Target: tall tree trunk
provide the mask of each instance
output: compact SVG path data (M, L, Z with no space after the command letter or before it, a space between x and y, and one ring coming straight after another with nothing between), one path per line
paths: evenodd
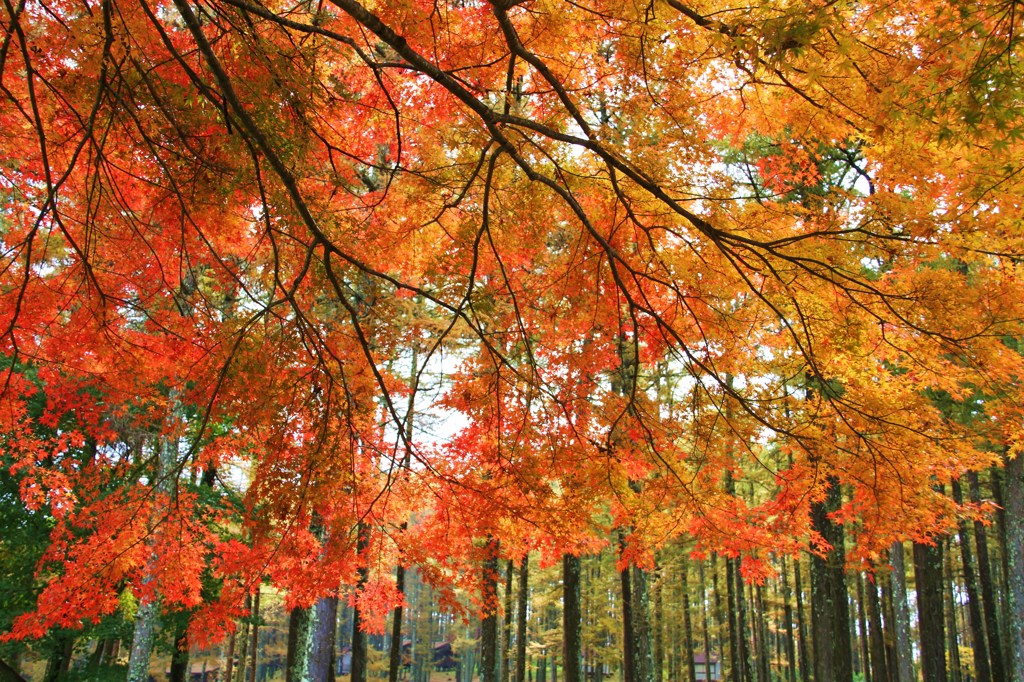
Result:
M528 586L529 574L529 556L524 554L520 564L517 599L517 626L516 655L516 682L526 682L526 674L527 670L526 661L527 629Z
M992 682L1006 682L1006 677L1001 635L997 613L997 607L989 553L986 526L981 520L975 520L974 525L974 535L976 543L978 572L984 616L984 623ZM970 498L973 503L981 503L980 483L977 472L969 472L968 477Z
M662 682L664 671L664 654L663 627L664 623L663 616L663 589L666 581L663 567L657 566L656 571L656 581L654 587L654 598L655 602L653 612L653 674L654 682ZM689 614L688 607L684 606L684 617L689 624Z
M337 621L338 599L337 594L319 598L315 606L315 624L312 637L312 647L309 666L309 678L311 682L335 682L335 645L337 637Z
M849 627L849 605L845 579L845 567L844 536L842 527L832 521L828 515L839 508L841 501L839 481L830 476L825 500L813 504L811 510L813 527L832 546L824 557L814 554L811 558L812 621L815 665L815 682L852 682L852 651Z
M653 682L653 659L651 646L650 625L650 610L647 572L641 568L635 566L630 569L631 574L632 604L632 617L630 625L630 633L633 640L633 682Z
M1007 460L1005 467L1005 512L1006 542L1004 554L1007 562L1007 573L1006 578L1009 599L1007 614L1009 636L1007 641L1010 655L1010 663L1011 679L1015 682L1024 682L1024 455L1018 454Z
M869 638L867 622L865 598L864 579L863 574L858 572L856 576L857 603L859 634L860 654L862 674L865 682L872 682L872 677L869 660Z
M227 682L233 682L234 665L234 661L236 646L236 632L232 631L229 637L228 649L226 657L224 680Z
M486 546L487 554L483 564L483 574L482 578L483 590L482 598L484 611L481 623L481 655L480 659L481 673L481 682L498 682L499 667L498 662L498 611L499 607L498 594L499 567L498 558L498 541L492 538L488 538Z
M741 638L738 629L738 606L735 585L736 581L734 576L735 570L734 561L727 557L725 567L726 571L728 634L729 646L730 678L736 682L743 682L744 678L741 654L742 650L740 643Z
M367 677L368 649L367 637L363 627L361 610L357 601L352 610L351 657L351 682L366 682ZM369 527L359 521L357 528L357 552L359 559L359 564L356 591L362 590L368 578L368 570L365 565L365 559L364 554L369 544Z
M510 559L506 562L506 575L504 597L504 619L502 637L501 682L510 682L512 650L511 652L513 610L514 606L513 595L514 562Z
M581 558L567 553L563 558L563 633L564 641L563 652L564 682L583 682L582 635L581 591Z
M72 631L58 630L53 637L53 647L47 663L43 678L44 682L57 682L66 678L72 660L75 637Z
M249 655L248 682L257 682L257 667L259 656L258 646L259 642L260 606L261 590L259 585L253 595L251 615L252 615L252 621L250 629Z
M768 635L767 614L762 589L760 584L753 585L756 618L754 622L757 645L756 659L757 663L758 679L762 682L771 682L769 654L770 646Z
M689 576L688 571L689 563L684 559L681 566L680 584L681 588L681 607L683 611L683 649L685 653L687 670L687 681L696 682L696 671L694 659L694 648L691 617L691 606L689 588Z
M287 645L285 674L286 682L305 682L309 681L310 663L310 652L313 632L316 627L316 613L313 607L293 608L289 614L289 623Z
M967 521L961 518L958 525L958 538L967 599L968 617L970 627L975 678L977 682L992 682L981 605L981 600L970 533ZM959 479L952 482L953 499L958 504L963 504L963 495Z
M812 664L810 660L808 642L808 629L806 625L806 619L803 596L804 592L801 567L801 560L798 554L794 559L794 584L797 624L799 641L798 645L800 673L802 682L810 682L811 676Z
M623 682L642 682L635 678L635 650L632 632L633 614L633 592L631 586L631 574L629 566L625 566L620 573L620 579L622 606L623 646ZM620 545L624 545L624 541L620 536Z
M176 624L175 628L173 648L171 657L169 682L188 682L189 674L189 642L187 634L187 622L183 617L180 622Z
M875 682L889 682L890 675L886 657L886 650L882 627L881 608L878 595L877 585L870 578L864 581L864 590L866 594L866 607L869 630L868 634L870 655L870 664L873 678Z
M389 650L389 661L388 674L389 682L398 682L401 665L402 635L403 605L399 603L392 611L392 619L391 640ZM405 567L399 564L396 568L396 588L399 594L405 595Z
M252 613L252 594L247 594L245 598L245 608L249 615L242 621L241 644L241 650L239 654L239 659L234 679L228 678L226 682L245 682L245 675L248 651L250 622Z
M930 682L947 682L946 658L943 611L942 560L941 546L914 542L913 548L920 643L921 647L921 662L924 679Z
M706 598L706 587L704 571L704 562L702 560L698 562L698 580L700 587L700 598L702 617L702 636L703 644L705 681L707 679L711 656L711 642L709 630L709 609ZM687 654L691 663L694 658L694 652L691 651Z
M787 668L787 676L788 682L796 682L796 657L793 622L793 611L791 601L791 595L786 560L783 555L781 562L782 595L783 603Z
M896 682L914 682L915 678L911 649L910 618L907 599L906 574L904 555L904 547L902 543L896 542L890 550L891 580L891 594L893 610L893 620Z
M960 662L955 606L953 598L954 580L952 572L952 562L950 557L948 537L945 541L945 549L943 559L943 569L944 573L943 586L943 591L946 637L946 647L948 654L948 678L950 682L962 682L963 679Z

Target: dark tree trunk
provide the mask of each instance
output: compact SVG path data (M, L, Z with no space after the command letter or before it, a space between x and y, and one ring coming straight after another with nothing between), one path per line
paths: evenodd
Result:
M794 584L797 622L799 642L798 641L799 663L802 682L810 682L812 665L809 654L808 641L808 630L806 624L806 620L803 595L804 594L800 555L794 558Z
M930 682L947 682L947 678L943 607L942 556L941 546L914 543L913 548L918 613L919 635L921 650L921 662L924 679Z
M889 682L890 676L882 627L881 608L878 595L877 585L870 578L864 582L864 588L866 595L866 607L869 631L868 635L872 676L875 682Z
M498 682L499 667L498 662L498 610L499 606L498 595L499 566L498 561L498 541L492 538L487 539L487 556L484 561L482 581L483 587L483 607L484 611L481 622L481 654L480 658L481 676L481 682Z
M249 641L250 621L252 618L252 597L249 593L245 599L245 607L251 616L242 622L241 643L241 650L239 653L239 659L234 681L228 677L227 682L245 682L246 672L247 657Z
M907 597L905 559L903 543L894 543L890 550L891 578L891 595L893 615L893 628L894 632L893 643L895 664L894 669L896 682L912 682L916 679L911 651L910 618Z
M1005 526L1006 542L1004 554L1007 562L1006 580L1008 588L1008 599L1007 616L1009 637L1007 641L1010 658L1011 679L1017 682L1024 680L1024 455L1019 454L1008 460L1005 466Z
M175 628L173 649L171 657L170 668L169 682L188 682L189 674L189 643L187 633L187 623L183 618L181 622L177 623Z
M787 682L796 682L796 657L793 622L793 613L788 574L785 557L783 557L781 563L782 596L783 602L787 670Z
M948 678L950 682L962 682L962 675L960 661L955 607L952 592L954 587L948 540L947 538L943 559L944 563L943 595L945 618L946 639L948 658Z
M389 682L398 682L401 665L403 607L400 602L392 611L392 623L388 673ZM405 595L405 566L399 565L396 569L396 588L399 594Z
M857 572L856 579L858 622L859 632L860 636L859 641L860 660L861 671L865 682L872 682L872 678L869 660L869 640L866 611L864 581L863 574Z
M653 674L654 682L662 682L664 671L664 664L665 660L663 630L664 626L663 611L663 591L666 580L662 569L659 565L656 570L657 579L654 587L654 602L652 627L653 631ZM684 616L688 622L689 616L688 609L684 608Z
M517 606L516 674L516 682L525 682L527 669L526 662L527 626L528 584L529 576L528 555L524 555L520 565L518 585Z
M756 655L758 676L759 682L770 682L770 666L769 655L770 645L768 637L768 630L767 617L761 584L755 584L753 588L756 617L754 624L756 634L757 650Z
M633 606L632 601L633 593L631 587L631 574L630 569L627 565L621 572L620 577L622 608L623 643L623 682L642 682L634 678L635 666L635 652L631 626L633 622Z
M337 620L338 598L335 594L318 600L315 606L316 613L315 624L312 636L312 648L309 665L309 676L310 682L335 682L335 644L337 637Z
M984 621L992 682L1006 682L1002 642L997 613L997 606L989 552L986 525L977 519L974 523L974 535L977 547L977 560L978 572L984 616ZM970 498L973 503L981 503L979 476L975 471L968 474Z
M71 632L61 630L56 632L53 638L54 642L52 651L47 663L44 675L43 682L56 682L65 678L70 668L75 638Z
M631 567L630 571L632 596L631 603L632 616L629 629L633 644L633 682L653 682L653 659L651 647L650 626L650 611L647 572L638 567Z
M366 682L367 676L367 660L368 648L367 637L362 625L362 614L357 602L352 611L352 617L350 682ZM357 550L360 566L357 572L357 582L356 589L361 591L368 578L368 571L363 562L363 555L369 544L369 529L364 523L359 523L357 529Z
M745 678L743 673L741 639L738 628L738 601L735 586L736 582L734 560L727 558L726 563L727 607L729 649L730 671L730 678L736 682L743 682Z
M506 570L504 594L504 615L501 650L502 650L500 675L502 682L510 682L512 653L511 649L513 608L514 608L513 593L514 562L510 559L506 562Z
M564 643L563 652L564 682L583 682L582 638L581 589L581 561L579 557L567 554L563 556L563 629Z
M958 536L964 580L967 597L968 618L970 627L975 678L979 682L992 682L981 605L980 591L978 583L970 532L967 521L961 519L958 526ZM964 502L960 482L956 480L951 484L954 501L960 505Z
M824 557L814 554L811 558L812 623L815 666L815 682L853 682L852 653L849 625L850 621L848 597L845 580L845 558L843 529L829 518L828 514L838 509L841 503L841 498L838 480L830 476L825 500L812 504L811 515L814 528L832 546Z
M696 671L694 657L694 648L691 615L691 605L689 591L688 561L683 560L681 568L680 582L681 590L681 606L683 610L683 649L685 653L687 670L687 681L696 682Z
M236 633L232 632L229 638L228 649L225 665L225 672L224 679L228 682L232 682L234 669L234 660L236 645Z
M257 682L256 672L257 673L259 633L260 613L260 601L261 591L258 585L257 589L253 596L251 613L252 617L252 621L250 629L249 654L248 682Z

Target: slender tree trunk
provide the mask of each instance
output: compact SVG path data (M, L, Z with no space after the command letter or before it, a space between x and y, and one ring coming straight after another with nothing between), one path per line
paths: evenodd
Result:
M694 648L691 617L691 608L689 588L689 576L688 572L689 562L683 560L681 567L680 583L681 589L681 607L683 611L683 649L685 653L687 670L687 681L696 682L696 671L694 659Z
M781 565L782 594L783 604L787 666L787 676L788 682L796 682L796 657L793 622L793 614L786 559L782 556Z
M169 682L188 682L189 674L189 642L187 634L187 622L183 621L176 624L174 636L174 641L170 667Z
M988 546L986 525L977 519L974 523L974 533L977 549L977 561L986 639L988 647L989 666L991 673L992 682L1006 682L1002 642L997 612L997 607ZM977 472L969 472L968 477L970 498L973 503L981 503L980 483Z
M514 608L513 593L514 562L510 559L506 562L506 575L504 597L504 617L502 637L502 647L501 678L502 682L510 682L512 653L511 649L513 608Z
M581 590L581 559L577 556L566 554L563 558L563 631L564 643L563 652L564 682L583 682L582 635Z
M799 640L798 647L801 682L810 682L811 678L812 664L810 660L808 642L808 629L806 625L806 619L803 596L804 592L800 558L798 554L794 559L794 585L798 634Z
M996 527L1001 549L999 553L1001 570L997 581L998 587L999 630L1002 646L1003 659L1002 663L1006 678L1012 682L1024 682L1019 672L1015 670L1014 661L1015 654L1013 650L1014 640L1011 634L1011 601L1009 581L1010 572L1009 555L1009 545L1007 509L1008 503L1003 490L1004 469L999 467L990 469L990 480L994 501L996 505Z
M709 675L707 675L711 659L711 643L709 631L709 610L706 598L706 587L704 571L704 562L702 560L698 562L698 580L700 587L700 597L702 617L702 636L703 644L705 681ZM691 663L694 658L694 651L687 654Z
M318 599L315 606L315 625L312 638L312 651L310 656L309 673L310 682L335 682L335 644L337 637L337 621L338 599L337 594Z
M735 586L735 568L733 559L726 559L727 610L730 670L730 678L736 682L744 682L745 678L743 672L741 638L738 628L738 616L739 609Z
M53 636L54 642L50 657L48 658L43 680L47 682L57 682L66 678L72 660L75 637L71 631L60 630Z
M1015 682L1024 682L1024 455L1018 454L1007 461L1005 468L1005 514L1006 536L1005 554L1007 561L1007 574L1006 579L1009 595L1009 602L1007 610L1011 679Z
M756 658L757 662L758 678L761 682L770 682L770 666L769 655L770 645L768 636L767 615L762 589L760 583L753 586L756 617L754 622L757 642L757 651Z
M368 646L367 637L363 627L361 610L357 602L352 611L351 656L351 682L366 682L367 676L367 661ZM369 544L369 529L364 523L360 522L357 528L357 552L359 559L359 565L356 590L362 590L368 578L368 571L364 564L364 554Z
M664 671L664 652L663 629L664 622L663 617L663 589L666 581L664 569L658 565L656 569L656 581L654 587L653 631L653 674L654 682L662 682ZM684 617L689 625L689 615L688 606L683 605Z
M516 682L525 682L527 669L526 662L527 628L528 587L529 575L529 555L524 555L520 564L517 599L517 625L516 654Z
M894 543L890 551L892 597L894 633L895 669L897 682L913 682L915 678L911 649L910 618L907 602L906 573L904 555L904 548L902 543Z
M402 635L403 605L399 603L392 611L392 619L391 640L389 650L389 661L388 674L389 682L398 682L401 665ZM396 568L396 588L399 594L405 595L405 567L399 564Z
M943 555L943 569L944 573L943 590L946 636L946 647L948 654L948 678L950 682L963 682L959 652L955 605L953 599L954 580L948 542L947 538Z
M228 651L226 656L224 680L227 682L233 682L234 664L234 660L236 645L236 632L232 631L229 638Z
M864 581L864 588L866 595L866 607L869 631L868 635L872 676L875 682L890 682L889 670L886 658L886 650L882 627L881 608L878 595L877 585L870 578Z
M242 623L241 642L241 650L239 654L239 660L234 679L228 678L226 682L245 682L245 675L249 641L249 635L250 621L252 613L252 606L253 602L251 594L247 594L245 598L245 607L249 615Z
M632 629L632 624L634 620L633 611L633 592L631 586L631 572L628 565L620 573L621 596L622 602L623 650L623 682L642 682L634 677L636 656ZM620 544L624 544L624 540L620 536Z
M257 585L257 589L253 596L252 603L252 621L250 630L249 655L248 682L257 682L257 667L259 656L258 646L259 642L260 606L261 589Z
M922 672L925 680L929 682L947 682L946 658L943 613L942 552L940 546L914 543L913 548Z
M872 677L869 660L869 639L867 621L865 598L864 579L863 574L858 572L856 576L857 603L859 634L860 654L862 674L865 682L872 682Z
M484 612L481 623L481 654L480 658L481 674L481 682L498 682L499 667L498 662L498 582L499 576L498 553L498 541L492 538L487 539L487 554L483 566L483 604Z
M968 618L970 627L975 678L979 682L992 682L981 605L981 600L970 533L967 521L962 519L958 523L958 536L964 580L967 597ZM960 482L955 479L952 484L953 499L958 505L964 502Z

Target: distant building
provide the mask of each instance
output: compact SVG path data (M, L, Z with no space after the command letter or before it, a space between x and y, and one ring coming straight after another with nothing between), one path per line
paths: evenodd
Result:
M721 665L718 657L714 654L710 654L710 657L706 657L704 653L699 653L694 656L694 664L696 676L696 680L703 681L719 681L722 679L721 674Z

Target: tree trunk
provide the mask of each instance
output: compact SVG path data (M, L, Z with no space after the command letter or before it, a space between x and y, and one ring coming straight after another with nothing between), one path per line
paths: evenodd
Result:
M309 681L310 663L310 651L313 631L316 627L316 612L312 607L294 608L289 614L289 623L287 644L285 677L287 682L305 682Z
M241 649L237 668L234 673L235 677L233 680L228 677L227 682L245 682L245 677L249 639L249 630L252 611L252 594L247 594L245 598L245 609L251 615L242 621L241 644Z
M849 627L849 606L845 578L844 530L827 515L839 508L841 501L839 483L834 477L830 477L825 500L812 504L811 515L814 528L832 546L824 557L814 554L811 558L812 623L815 666L815 682L852 682L852 652Z
M961 669L959 652L955 605L953 599L954 578L952 572L952 564L949 549L948 539L946 539L943 559L944 565L943 594L945 618L946 640L948 656L948 678L950 682L962 682L963 678Z
M986 638L988 649L989 665L992 682L1006 682L1002 641L997 613L997 607L988 546L986 525L980 520L975 520L974 525L974 535L977 547L977 562ZM969 472L968 477L970 498L973 503L981 503L979 476L976 472Z
M504 620L502 638L502 647L501 678L502 682L510 682L512 653L511 649L513 608L514 608L513 593L514 562L509 558L506 565L506 576L504 598Z
M785 557L781 558L781 571L782 591L787 669L787 682L796 682L796 657L793 622L793 611L791 601L791 593Z
M992 682L987 649L979 588L970 533L966 520L960 519L958 526L958 536L964 580L967 597L968 618L970 627L975 678L979 682ZM959 480L954 480L952 484L953 499L958 504L963 504L963 495Z
M877 585L870 578L865 580L864 587L866 595L866 607L869 630L868 634L870 655L870 663L873 679L877 682L889 682L890 678L889 668L886 658L886 650L882 627L881 608L878 595Z
M483 574L482 578L483 590L482 598L484 611L481 623L481 655L480 659L481 673L481 682L498 682L499 667L498 662L498 579L499 575L498 558L498 541L492 538L488 538L486 546L487 554L483 564Z
M635 650L632 630L633 616L633 592L631 586L631 573L628 565L620 573L620 579L622 606L623 643L623 682L642 682L635 678ZM620 538L620 546L625 542Z
M526 682L526 668L527 622L529 557L525 554L520 563L517 600L517 629L516 652L516 682Z
M47 682L57 682L64 679L69 671L72 658L75 638L71 632L64 630L57 630L54 636L53 648L47 662L43 680Z
M309 665L309 678L311 682L335 682L335 644L337 637L337 621L338 599L336 595L319 598L315 606L315 623L312 636L312 648Z
M804 595L800 556L798 554L794 559L794 585L796 608L796 614L799 643L798 641L799 663L802 682L810 682L812 665L809 659L808 638L803 596Z
M694 659L694 650L691 617L691 606L689 592L688 563L684 558L681 567L680 585L682 589L681 594L681 606L683 610L683 625L684 629L683 648L686 657L687 675L688 682L696 682L696 671Z
M564 682L583 682L582 639L581 590L581 561L579 557L567 554L563 556L563 662Z
M857 604L859 635L860 666L864 682L872 682L872 677L869 660L869 638L868 631L865 599L864 578L862 573L856 573Z
M183 621L176 624L173 648L171 658L169 682L188 682L189 676L189 643L187 633L187 622Z
M258 646L259 642L260 606L261 589L257 585L257 589L253 596L252 603L252 622L250 630L249 657L248 682L257 682L257 667L259 656Z
M352 611L352 618L350 682L366 682L367 672L367 637L362 624L361 610L357 601ZM365 565L363 556L369 544L369 529L364 523L360 522L357 528L357 552L359 559L359 564L356 591L362 590L368 578L368 570Z
M913 549L922 671L925 680L929 682L947 682L946 658L943 612L942 560L941 546L931 545L914 542Z
M1006 462L1005 471L1005 515L1006 537L1005 555L1007 562L1007 577L1009 603L1007 609L1011 679L1015 682L1024 682L1024 455L1018 454Z
M736 582L734 575L735 571L734 560L727 558L726 563L727 609L730 669L730 678L736 682L744 682L745 678L743 673L741 639L738 628L738 620L737 615L739 610L735 586Z
M392 622L391 639L389 653L389 682L398 682L401 665L402 633L403 605L400 603L394 607L392 614ZM405 588L405 567L399 564L396 569L396 590L404 596Z
M890 564L892 568L891 578L892 592L893 620L896 682L914 682L915 677L911 650L910 617L907 602L906 573L904 555L904 547L902 543L894 543L890 551Z
M632 595L631 603L632 609L632 617L630 625L630 634L633 640L633 682L653 682L653 662L650 632L650 612L647 571L633 566L630 570Z

